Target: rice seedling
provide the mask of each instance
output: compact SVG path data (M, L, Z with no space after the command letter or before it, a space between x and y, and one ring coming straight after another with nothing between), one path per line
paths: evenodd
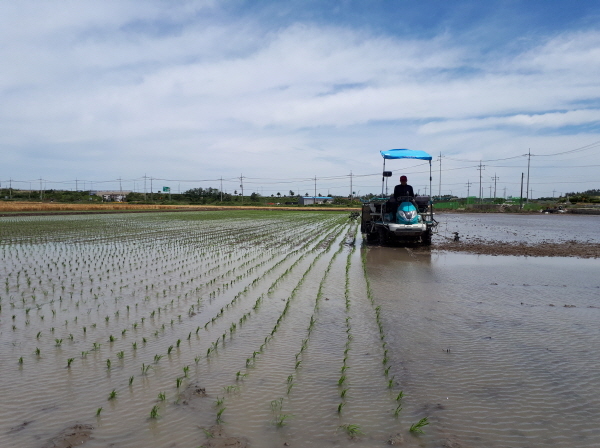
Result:
M39 357L41 353L40 349L37 347L36 346L35 355Z
M227 408L223 407L217 413L216 419L217 423L223 422L222 421L222 415L226 409Z
M106 361L106 365L108 370L110 370L111 366L111 361L109 357Z
M23 357L21 357L18 359L18 363L22 365L23 363Z
M392 378L388 380L388 388L391 389L393 388L394 380L395 376L392 376Z
M82 351L81 353L81 357L84 358L86 358L89 353L88 351Z
M394 416L397 417L398 417L400 412L402 411L402 406L400 405L398 405L394 411Z
M423 434L424 433L423 428L429 424L428 417L424 417L417 422L412 425L411 426L409 430L412 433L419 433Z
M345 425L340 425L339 428L342 429L352 438L356 437L360 435L364 435L364 431L363 433L360 427L360 426L353 424L343 424Z
M224 402L225 398L224 397L220 398L218 396L217 399L214 404L216 407L220 407Z
M68 358L67 363L67 368L71 368L70 367L74 360L74 358Z
M180 388L180 387L183 382L184 378L182 377L178 377L176 380L176 387L179 388Z
M154 359L154 363L157 364L164 355L155 354Z
M61 347L63 340L61 339L55 339L55 346L57 347Z
M159 416L158 412L159 408L159 406L155 404L151 410L150 415L150 419L157 419Z
M118 394L117 393L115 389L114 389L109 393L108 400L112 400L116 398Z
M164 392L159 392L158 396L158 400L161 401L165 401L166 399L166 393Z
M342 398L345 398L349 389L347 388L343 389L340 393L340 397Z
M168 347L167 354L170 355L174 347L172 346L174 345L171 345Z
M401 401L404 396L404 395L403 391L400 391L397 396L395 400L397 401Z
M339 379L338 380L338 386L342 386L345 383L347 379L346 375L341 375Z
M120 351L118 352L117 353L117 358L119 359L123 359L124 357L124 351Z
M134 380L134 376L130 376L129 378L128 385L131 386L132 386Z
M98 407L100 408L97 408L96 412L96 416L99 417L103 409L103 407Z
M337 408L337 412L338 414L341 413L343 408L346 404L345 402L340 402Z

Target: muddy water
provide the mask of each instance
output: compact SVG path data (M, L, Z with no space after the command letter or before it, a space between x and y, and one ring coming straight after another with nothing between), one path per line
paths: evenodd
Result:
M407 396L405 410L414 420L427 415L432 423L421 440L425 446L479 446L494 447L523 446L594 447L600 444L600 357L598 351L600 344L600 263L596 260L501 257L448 253L416 254L407 249L372 247L368 251L369 272L374 290L382 307L393 359L393 369Z
M598 446L599 401L594 394L600 385L596 348L599 344L598 260L493 257L363 246L355 224L342 215L310 213L207 213L62 217L28 217L0 219L0 287L0 447L41 447L74 441L90 447L195 446L385 446L390 439L408 446ZM424 416L430 419L424 434L414 435L407 429ZM353 425L362 433L352 439L345 431ZM365 279L361 257L365 255L369 284Z

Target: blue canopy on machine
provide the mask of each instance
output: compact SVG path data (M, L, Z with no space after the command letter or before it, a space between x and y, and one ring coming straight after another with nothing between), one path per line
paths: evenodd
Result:
M409 159L432 160L432 156L425 152L420 150L400 149L390 149L392 150L380 151L381 154L384 159Z

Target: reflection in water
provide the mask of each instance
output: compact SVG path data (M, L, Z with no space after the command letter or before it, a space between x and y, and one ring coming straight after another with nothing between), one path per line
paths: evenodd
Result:
M425 446L484 446L488 447L529 446L591 447L600 445L600 400L596 392L600 387L600 364L597 349L600 345L598 283L599 260L534 259L433 253L428 257L420 257L406 249L373 247L367 249L368 271L377 302L381 305L395 375L406 395L405 412L415 420L428 415L432 423L421 440L427 442Z

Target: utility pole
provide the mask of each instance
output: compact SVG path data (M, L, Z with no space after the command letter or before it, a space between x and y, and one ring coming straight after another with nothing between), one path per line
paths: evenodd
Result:
M505 200L506 198L506 187L504 187L504 195L503 196Z
M491 198L492 187L491 183L489 187L490 191L489 196Z
M12 199L12 178L10 178L9 181L9 199Z
M315 174L314 183L314 195L313 204L316 204L316 199L317 183L317 178Z
M243 190L243 176L241 173L240 178L240 185L242 196L242 204L243 202L243 197L244 199Z
M479 193L480 203L484 202L482 197L483 195L482 178L482 170L486 169L485 168L485 165L482 165L482 161L480 159L480 163L478 168L477 168L480 172L480 176L479 174L480 180Z
M521 182L520 199L520 209L524 208L523 207L523 197L522 199L523 193L523 185L524 173L522 173Z
M146 179L147 177L145 173L144 175L144 201L148 200L147 199L146 190Z
M438 158L439 162L439 183L438 196L438 200L440 200L441 196L441 182L442 164L442 155L440 151L440 154Z
M496 172L492 178L493 181L494 179L494 199L496 199L496 187L497 183L496 185L497 180L499 180L500 179L496 176Z
M76 177L76 191L78 191L78 180Z
M468 204L468 200L470 193L470 186L472 183L471 184L469 180L468 180L466 184L467 186L467 202Z
M352 172L351 170L350 177L350 196L351 202L353 199L353 191L352 176Z
M530 150L529 148L528 155L528 159L527 178L527 185L526 194L528 193L529 189L530 170L530 159L531 157ZM526 203L527 202L528 204L529 200L529 195L527 195Z
M220 200L222 203L223 199L223 186L222 181L223 183L222 177L221 175L220 182Z
M123 194L122 187L122 180L123 179L119 178L120 191L121 201L122 199Z
M556 190L553 190L553 196L552 197L554 198Z
M150 199L152 203L153 201L153 179L154 178L150 177L151 188L149 189L151 190L150 193Z
M41 178L39 179L40 183L40 201L44 200L43 199L42 184L42 180Z

